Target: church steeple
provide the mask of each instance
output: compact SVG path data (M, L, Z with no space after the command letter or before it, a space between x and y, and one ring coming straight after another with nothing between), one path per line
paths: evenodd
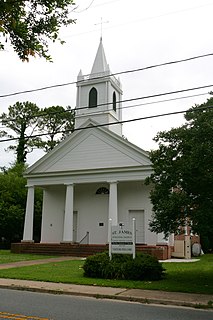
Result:
M91 72L91 75L94 74L98 73L103 72L109 71L109 64L108 66L104 50L102 41L102 37L101 36L100 42L93 65Z
M122 91L120 82L116 77L109 75L111 74L109 66L107 62L102 40L101 38L90 75L84 76L80 70L77 79L77 97L75 121L75 128L81 127L89 119L93 120L97 123L106 125L105 127L121 136L122 134L122 124L118 122L122 119L121 103Z

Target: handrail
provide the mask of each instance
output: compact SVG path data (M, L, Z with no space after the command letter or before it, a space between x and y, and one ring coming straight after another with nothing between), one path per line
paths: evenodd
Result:
M89 232L87 231L85 236L79 241L79 244L89 244Z

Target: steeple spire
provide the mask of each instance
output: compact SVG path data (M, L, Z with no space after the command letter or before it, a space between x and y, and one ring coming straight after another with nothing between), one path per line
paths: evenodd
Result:
M112 76L106 58L102 42L102 38L100 38L100 42L90 75L84 76L80 70L77 79L77 97L75 119L75 128L78 128L82 126L87 122L91 121L99 124L103 124L107 129L121 136L122 136L122 124L120 123L122 118L122 107L121 109L122 91L121 84L115 76Z
M109 73L109 66L107 62L104 50L102 40L102 36L100 39L100 43L98 49L93 65L91 72L91 75L94 74L100 73L108 71Z

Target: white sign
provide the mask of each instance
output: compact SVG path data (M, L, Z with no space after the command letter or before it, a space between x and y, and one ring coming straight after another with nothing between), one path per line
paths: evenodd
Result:
M110 226L111 228L110 247L110 258L112 253L119 254L132 254L134 258L135 256L135 234L134 230L135 226L135 223L133 223L133 231L128 228L122 225L123 226L116 225L118 226Z
M132 231L129 230L125 228L118 226L112 226L111 241L112 249L112 253L118 253L123 254L127 253L132 254L133 252L133 238Z

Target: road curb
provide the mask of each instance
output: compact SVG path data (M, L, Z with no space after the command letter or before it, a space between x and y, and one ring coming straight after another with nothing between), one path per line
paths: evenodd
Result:
M213 310L213 306L212 305L193 302L181 301L179 300L161 299L143 297L129 296L122 296L121 293L116 294L92 293L76 291L66 290L53 289L40 287L35 287L16 285L4 285L0 284L0 288L5 289L17 290L51 294L60 295L66 295L77 296L90 297L98 299L105 299L125 301L132 302L136 302L146 304L168 305L173 306L186 307L204 309Z

